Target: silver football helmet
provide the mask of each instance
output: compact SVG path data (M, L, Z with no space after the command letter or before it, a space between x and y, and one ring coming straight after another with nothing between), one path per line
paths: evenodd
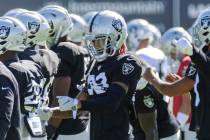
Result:
M20 8L14 8L16 9L12 9L6 12L3 16L9 16L13 17L23 12L27 12L28 10Z
M27 47L29 47L37 45L44 46L46 45L46 41L49 35L50 27L48 23L44 17L38 13L36 12L28 11L17 15L14 17L17 18L19 20L26 26L27 30L27 43L26 41Z
M86 22L81 16L74 14L70 14L71 20L72 18L73 26L73 27L71 31L68 35L70 41L77 43L81 43L83 41L86 31L87 33L88 27Z
M98 11L91 11L89 12L84 15L83 16L84 21L85 20L88 25L89 25L91 20L94 16L94 15L98 13Z
M151 45L155 47L159 47L160 46L161 34L160 30L154 25L153 24L149 24L148 27L148 29L152 32L153 36L153 42L152 40Z
M189 34L184 28L180 27L175 27L171 28L164 33L161 39L161 44L160 49L163 50L164 53L168 55L172 53L176 53L177 51L176 52L176 48L173 44L173 41L176 40L180 39L181 38L185 38L191 42L192 42L192 38Z
M153 36L152 32L148 29L149 22L145 21L147 20L139 19L135 19L128 22L128 46L131 51L133 51L137 50L137 49L139 45L142 40L148 39L150 43L153 41Z
M106 10L99 12L92 18L89 30L89 34L85 36L86 41L89 52L93 55L96 60L96 61L100 62L105 60L109 57L115 55L118 50L120 50L127 37L127 26L125 21L123 17L117 13L112 11Z
M59 38L63 37L69 34L73 26L73 24L71 18L68 13L68 11L64 8L60 6L54 5L51 5L44 7L38 12L45 17L49 24L51 28L50 33L50 35L47 41L48 41L49 46L51 46L57 43L58 43Z
M210 43L210 8L208 8L202 12L198 17L195 22L192 26L191 30L192 30L193 43L198 47L203 48L205 46L209 45Z
M27 37L27 30L25 26L18 20L14 18L4 16L6 17L0 17L0 54L2 54L6 52L7 50L14 51L24 51L25 47L26 48L24 44L25 44Z

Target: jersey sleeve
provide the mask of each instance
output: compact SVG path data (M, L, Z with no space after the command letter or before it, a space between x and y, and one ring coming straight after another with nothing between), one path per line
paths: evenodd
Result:
M188 67L185 74L185 77L189 78L193 80L195 80L197 72L197 68L195 64L193 63L191 63Z
M137 90L135 96L135 108L137 113L150 113L155 111L157 107L155 100L156 100L155 97L154 93L153 92L147 85L145 88L141 90Z
M0 76L0 84L1 82L0 90L0 105L1 103L0 110L0 125L1 123L0 131L0 139L5 139L7 132L11 124L11 119L13 110L14 102L14 95L15 97L13 90L14 92L14 88L11 83L6 77L2 76Z
M115 71L112 81L115 82L121 82L123 83L129 87L129 91L134 91L136 88L136 86L139 80L141 75L142 69L139 62L134 58L130 57L126 57L121 60L119 60L117 65Z
M207 49L204 47L202 52L199 48L198 48L194 46L193 47L193 55L191 56L192 62L196 64L199 70L199 71L203 76L206 80L207 81L209 81L209 77L210 65L210 59L208 55L203 52L206 51L204 52L208 51L204 49Z
M72 72L75 64L75 58L74 58L72 50L71 50L67 48L64 47L66 46L59 46L54 49L53 50L58 56L60 60L60 64L59 64L56 76L57 77L70 76L70 77L72 76Z
M46 67L47 72L49 76L55 75L57 73L58 65L60 61L56 53L48 49L39 49L39 52L43 59L44 66Z

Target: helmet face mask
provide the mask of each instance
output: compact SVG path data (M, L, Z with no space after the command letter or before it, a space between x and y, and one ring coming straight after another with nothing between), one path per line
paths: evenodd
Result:
M89 51L98 62L100 62L106 60L107 58L115 55L117 51L119 51L126 39L127 35L127 26L125 22L123 17L117 13L112 11L105 10L98 13L93 17L91 22L90 27L89 33L85 36L86 44L87 47Z
M109 36L105 35L98 35L94 36L88 35L86 37L86 46L87 46L89 51L94 57L98 62L104 61L107 57L113 56L115 54L116 50L111 43L111 38Z

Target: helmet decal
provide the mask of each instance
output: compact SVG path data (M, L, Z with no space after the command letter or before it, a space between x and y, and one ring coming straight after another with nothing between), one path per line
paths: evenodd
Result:
M37 33L40 27L40 24L36 22L28 22L28 27L30 31L31 34L33 34Z
M122 32L122 27L123 25L120 19L118 19L114 18L112 22L112 26L117 30L115 31Z
M0 28L0 38L2 39L6 39L8 36L10 32L10 27L2 26Z
M202 18L201 21L201 27L202 25L205 30L208 29L209 25L210 27L210 16L206 16Z

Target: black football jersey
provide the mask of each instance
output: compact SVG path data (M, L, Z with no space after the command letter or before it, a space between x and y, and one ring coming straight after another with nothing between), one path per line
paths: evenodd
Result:
M43 80L43 84L44 84L42 92L43 96L42 95L44 101L46 101L42 104L45 106L48 106L48 96L51 90L53 81L54 80L54 76L57 72L58 65L59 63L59 59L57 55L52 51L48 49L37 49L35 50L31 48L27 48L24 52L20 52L18 55L18 57L22 60L30 60L34 62L39 65L40 68L43 76L45 77L41 80Z
M136 87L137 82L140 78L141 73L142 69L141 70L140 62L133 56L129 54L125 54L125 55L109 57L104 61L99 63L97 62L91 64L93 65L89 67L86 81L87 83L87 93L89 94L89 103L93 102L92 103L92 107L88 108L84 107L82 108L88 110L91 112L90 137L91 140L115 140L119 139L124 140L128 139L129 120L127 98L125 94L117 105L106 109L102 109L97 106L97 102L101 102L99 103L104 105L101 106L105 106L110 103L106 100L103 101L103 98L110 97L110 101L116 99L111 99L111 95L116 93L107 93L108 90L112 82L119 82L123 83L128 86L128 94L133 93ZM94 103L96 103L95 105L94 107Z
M209 104L210 106L209 94L206 94L210 92L210 88L209 86L210 82L206 81L206 77L204 77L204 76L195 64L192 63L188 68L186 72L185 76L193 80L194 80L194 87L192 93L191 91L192 99L191 103L192 105L192 119L190 127L191 130L197 131L198 137L199 138L210 138L209 131L208 131L210 128L210 123L208 118L210 117L210 112L208 108Z
M83 48L72 43L68 42L62 42L55 46L51 47L52 50L57 54L60 59L60 62L57 73L55 77L71 77L71 83L69 92L69 96L73 98L75 98L79 91L77 88L77 85L80 85L82 82L83 77L84 79L84 56L86 52ZM85 130L86 128L86 121L77 118L75 119L63 119L58 129L57 128L57 133L60 134L70 135L77 134Z
M20 103L18 84L14 76L10 70L2 63L0 61L0 81L1 85L0 90L1 95L0 96L0 102L1 106L0 111L0 122L1 126L0 131L0 139L4 140L5 138L6 140L13 139L20 140L20 122Z
M27 114L28 112L36 110L38 107L42 106L42 105L44 101L42 101L44 81L44 76L42 75L41 68L40 66L32 61L28 60L23 60L19 61L7 61L6 64L8 68L9 68L16 78L19 85L20 97L21 107L21 111L23 114Z
M134 130L133 131L134 137L136 136L139 137L140 135L142 140L143 139L145 139L145 136L143 131L140 125L137 117L135 113L149 113L154 112L156 109L157 113L157 120L158 128L159 138L165 138L170 136L174 134L178 131L178 125L176 122L175 118L169 113L168 106L168 101L167 97L160 94L152 85L148 84L147 85L144 89L140 90L136 90L135 97L135 102L134 100L135 105L134 110L135 108L135 112L133 110L131 113L131 123L133 127ZM135 138L136 139L140 139L140 138Z

